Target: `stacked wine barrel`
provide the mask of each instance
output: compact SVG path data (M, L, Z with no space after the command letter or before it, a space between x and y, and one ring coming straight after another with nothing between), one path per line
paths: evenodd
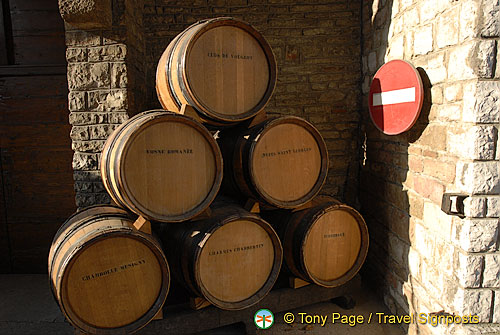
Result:
M167 262L158 239L135 229L133 225L134 221L128 212L115 206L104 205L91 207L76 213L64 223L56 234L49 255L49 274L52 291L68 321L84 333L97 334L131 333L145 326L160 310L166 298L170 283L170 274Z
M327 177L328 157L325 142L315 127L305 120L294 116L267 118L264 109L276 86L277 67L272 50L262 35L247 23L226 17L197 22L182 32L167 46L158 63L156 81L158 98L164 110L153 110L139 113L118 127L108 138L101 154L100 167L103 184L116 205L98 205L76 213L65 222L55 236L49 257L49 276L54 295L67 319L81 331L95 334L132 333L146 325L161 309L169 290L171 278L185 287L192 296L202 297L215 306L227 310L243 309L258 303L272 288L281 272L326 287L340 286L354 276L363 264L368 249L368 232L362 217L352 208L333 199L317 196ZM153 224L153 234L139 227L147 220Z

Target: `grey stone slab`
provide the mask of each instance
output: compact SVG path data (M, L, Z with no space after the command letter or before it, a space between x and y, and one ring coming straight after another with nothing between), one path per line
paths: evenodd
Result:
M0 275L0 334L24 335L35 334L73 334L74 330L65 320L56 303L49 288L48 275L12 275Z

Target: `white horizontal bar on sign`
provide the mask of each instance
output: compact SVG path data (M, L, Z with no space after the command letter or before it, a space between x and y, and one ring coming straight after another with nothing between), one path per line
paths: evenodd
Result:
M415 86L410 88L401 89L395 90L382 92L373 94L373 106L387 105L392 104L411 102L415 102Z

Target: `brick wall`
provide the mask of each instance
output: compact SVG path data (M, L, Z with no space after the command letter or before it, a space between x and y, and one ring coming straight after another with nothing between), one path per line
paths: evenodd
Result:
M330 157L330 167L327 181L323 191L351 203L355 202L357 191L358 159L359 88L360 75L359 54L360 36L359 17L360 1L325 1L320 4L301 3L289 0L264 1L260 0L204 0L186 1L156 1L154 5L145 3L144 12L147 63L148 107L159 107L154 86L156 66L159 58L170 41L190 24L202 19L221 16L230 16L248 22L261 32L271 45L277 59L278 69L278 83L273 97L265 110L271 114L294 115L305 118L314 124L320 130L326 141Z
M495 68L500 25L498 1L399 0L375 1L364 2L362 13L363 29L363 107L362 116L366 142L365 149L366 159L361 170L360 194L362 208L371 232L371 247L364 274L378 279L374 283L393 313L445 311L456 315L479 314L481 325L462 327L410 325L410 334L475 334L499 330L500 312L498 233L498 195L500 190L498 161L499 83L500 73ZM423 110L416 125L409 132L396 136L387 136L375 129L370 120L367 106L369 85L376 70L385 62L392 59L404 59L419 67L424 81L425 99ZM465 218L447 215L439 209L443 192L460 192L469 196L465 203Z
M319 128L326 141L330 156L330 169L323 192L355 205L357 194L359 147L359 131L360 33L360 1L327 1L317 4L303 4L288 0L272 1L253 0L181 1L126 1L114 1L112 27L97 29L67 27L69 97L70 103L70 120L73 126L71 135L75 152L74 162L77 203L79 207L110 200L102 187L97 169L99 157L105 139L116 126L127 118L127 114L134 114L144 109L160 107L154 86L157 63L164 49L175 36L194 22L211 17L230 16L245 20L261 32L271 45L279 66L277 89L266 111L271 114L296 115L306 118Z

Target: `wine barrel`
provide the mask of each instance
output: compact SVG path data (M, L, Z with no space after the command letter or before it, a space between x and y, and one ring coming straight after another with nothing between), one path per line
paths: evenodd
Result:
M283 246L285 263L290 272L297 277L324 287L335 287L345 283L355 276L365 261L369 244L368 230L365 221L357 211L348 205L342 204L335 200L329 200L316 203L312 207L288 214L270 213L263 216L277 227Z
M160 58L156 74L156 88L158 97L163 108L179 112L184 103L193 106L203 120L209 124L220 125L229 124L249 119L263 109L269 100L276 85L277 65L271 48L262 35L247 23L227 17L200 21L190 26L171 41Z
M119 127L109 136L102 151L100 170L105 188L116 203L150 220L166 222L181 222L195 216L207 208L215 197L222 181L222 158L219 147L209 131L199 123L188 117L170 112L160 111L148 111L135 116Z
M124 210L111 206L95 206L76 213L65 222L54 238L48 260L49 275L52 292L67 320L75 327L85 333L94 334L118 334L134 332L146 325L160 310L167 296L170 280L169 267L158 240L152 236L136 230L133 226L133 221Z
M325 143L319 132L308 122L298 117L290 116L271 118L251 128L240 131L229 130L221 133L219 142L226 161L232 161L233 165L225 164L225 192L231 194L235 190L266 205L281 208L296 208L311 200L320 190L326 179L328 168L328 155Z
M263 298L272 288L278 276L282 260L282 249L278 236L270 225L260 217L233 205L216 205L212 207L212 216L208 219L192 222L188 225L177 224L169 225L168 231L164 235L168 242L169 248L166 252L174 277L180 282L193 294L204 298L217 307L227 310L237 310L246 308L255 304Z

